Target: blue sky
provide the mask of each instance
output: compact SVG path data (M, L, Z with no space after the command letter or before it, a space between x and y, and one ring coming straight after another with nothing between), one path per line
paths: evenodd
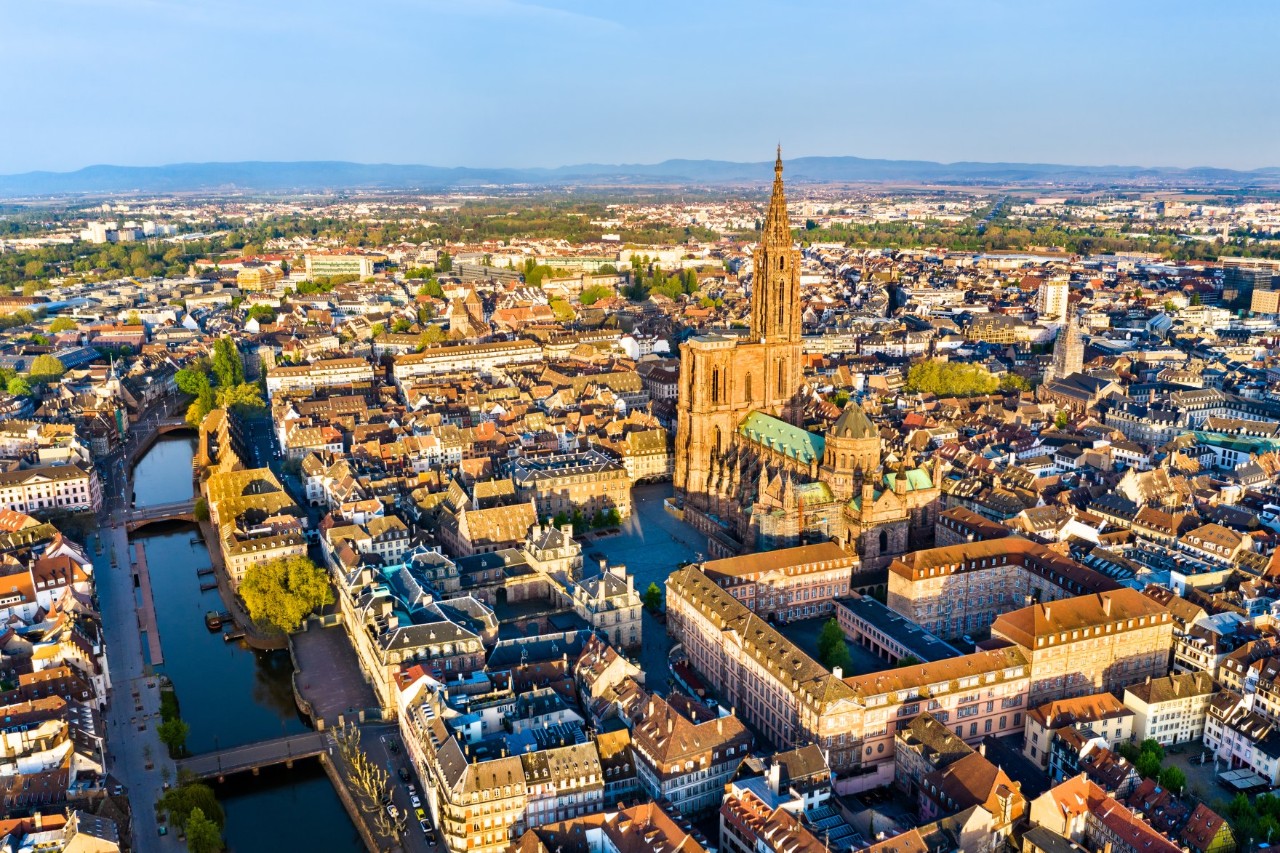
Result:
M1268 0L1130 2L1126 0L847 0L792 2L425 0L7 0L0 4L0 56L7 124L0 148L0 173L72 169L95 163L142 165L199 161L332 159L473 166L548 166L587 162L653 162L676 157L764 161L780 139L786 155L851 155L882 158L1234 167L1280 166L1280 3Z

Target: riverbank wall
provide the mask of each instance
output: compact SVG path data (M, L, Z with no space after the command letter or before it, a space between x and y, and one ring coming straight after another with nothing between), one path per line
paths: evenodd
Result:
M346 785L345 781L328 754L322 752L319 757L321 764L333 787L342 802L368 851L372 853L378 853L384 849L378 843L365 821L364 816ZM397 851L402 849L397 845L391 849Z

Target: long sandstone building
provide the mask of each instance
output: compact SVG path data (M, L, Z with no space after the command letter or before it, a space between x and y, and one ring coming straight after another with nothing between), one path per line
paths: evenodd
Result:
M1023 730L1026 710L1045 701L1121 688L1166 670L1172 638L1172 622L1164 607L1127 588L1036 605L997 618L992 636L1005 646L918 665L847 677L825 669L700 570L690 566L671 575L667 582L668 629L679 638L691 665L735 712L781 750L812 742L826 750L843 793L865 790L892 782L895 733L925 710L968 743Z
M1174 624L1167 609L1134 589L1121 589L1035 605L998 616L992 625L992 639L1004 639L1022 648L1030 658L1032 673L1030 701L1033 706L1049 701L1107 691L1118 691L1149 678L1158 678L1168 674Z
M1011 536L929 549L900 556L889 567L887 606L942 638L952 638L986 627L1008 610L1037 602L1050 602L1093 593L1109 592L1119 588L1119 583L1031 540Z

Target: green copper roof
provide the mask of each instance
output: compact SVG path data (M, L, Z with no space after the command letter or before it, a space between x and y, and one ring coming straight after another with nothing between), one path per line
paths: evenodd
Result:
M1199 443L1244 453L1262 454L1274 450L1280 450L1280 441L1273 439L1252 436L1236 435L1203 431L1193 431L1192 434Z
M756 443L780 452L789 457L806 464L822 458L826 441L823 437L761 412L753 411L742 421L737 430L740 435Z
M933 487L929 474L923 469L917 468L906 471L906 482L908 491L927 490ZM885 485L891 490L893 489L897 478L897 473L886 473L884 477Z

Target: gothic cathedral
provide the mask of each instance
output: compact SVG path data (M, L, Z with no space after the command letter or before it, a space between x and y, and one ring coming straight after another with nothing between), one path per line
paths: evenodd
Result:
M760 243L754 252L750 339L708 334L682 343L674 484L687 521L709 537L709 555L724 556L829 540L859 554L865 571L886 567L892 557L928 543L938 507L937 473L912 467L901 459L892 473L884 470L880 433L861 408L851 404L823 435L800 427L807 393L803 378L800 289L800 253L792 242L778 150L773 188Z

